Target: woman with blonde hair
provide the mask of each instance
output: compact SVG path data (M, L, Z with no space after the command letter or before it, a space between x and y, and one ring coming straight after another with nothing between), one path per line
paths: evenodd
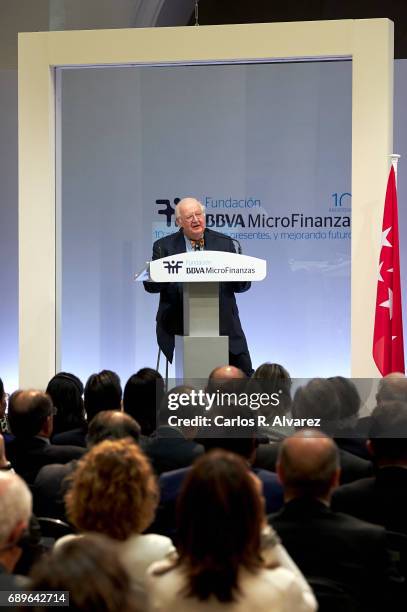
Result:
M118 440L106 440L96 445L80 460L76 469L71 478L71 483L65 498L67 517L77 530L82 533L97 532L109 537L119 544L119 556L134 581L143 582L146 569L152 562L163 558L174 550L171 539L155 534L142 534L153 521L158 500L158 490L154 474L148 460L138 446L128 438Z

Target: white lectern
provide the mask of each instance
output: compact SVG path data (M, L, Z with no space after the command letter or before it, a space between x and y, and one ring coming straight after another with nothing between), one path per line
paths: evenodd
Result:
M220 365L228 363L228 336L219 336L219 282L242 282L263 280L266 275L266 261L253 257L221 251L194 251L169 256L148 262L147 267L135 279L166 283L174 282L183 283L183 304L184 336L175 336L175 359L176 377L182 379L194 379L205 378L211 370Z

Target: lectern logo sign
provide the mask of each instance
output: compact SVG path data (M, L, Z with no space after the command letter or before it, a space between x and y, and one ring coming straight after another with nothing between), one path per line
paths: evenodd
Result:
M179 270L182 269L183 263L181 262L176 262L172 260L173 261L169 261L163 262L164 267L166 268L169 274L178 274Z

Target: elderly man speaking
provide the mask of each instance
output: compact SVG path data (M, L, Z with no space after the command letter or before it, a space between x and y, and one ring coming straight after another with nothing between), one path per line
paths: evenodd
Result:
M227 236L206 228L206 223L204 207L196 198L186 197L179 202L176 207L176 222L179 227L179 231L156 241L153 246L153 259L156 259L189 251L198 250L224 251L235 253L234 241ZM252 365L246 339L240 323L239 314L234 293L246 292L250 288L251 282L221 282L220 287L220 334L229 336L229 364L238 367L248 375L252 374ZM157 323L157 339L159 346L170 362L172 362L175 342L174 335L183 335L183 306L182 285L178 283L160 283L144 282L144 288L150 293L160 293L160 300L156 319Z

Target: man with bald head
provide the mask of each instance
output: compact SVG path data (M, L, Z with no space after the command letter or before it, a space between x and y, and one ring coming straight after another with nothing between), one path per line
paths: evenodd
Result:
M55 410L50 397L46 394L37 390L18 390L12 394L9 401L8 412L9 425L14 438L8 443L6 448L7 456L11 462L16 472L30 484L34 482L36 475L42 466L52 463L66 463L82 456L85 450L76 446L64 445L54 445L50 443L53 427L53 417Z
M223 366L219 366L213 369L208 378L206 389L206 393L215 393L218 391L225 393L244 393L250 380L242 370L233 366L225 365Z
M284 440L281 446L277 466L278 474L284 486L286 502L296 498L309 498L319 500L325 504L329 504L332 491L338 486L340 473L338 450L332 439L316 430L303 430Z
M205 210L202 204L196 199L189 196L179 201L176 207L176 221L179 231L156 241L153 246L153 260L190 251L199 250L222 251L236 253L235 242L227 236L206 228ZM235 293L246 292L250 287L250 282L221 282L220 287L220 334L229 336L229 363L241 369L249 376L252 372L252 364L245 336L241 326L235 297ZM178 283L160 283L144 282L144 288L150 293L160 293L160 301L156 319L157 323L156 331L158 344L168 360L172 363L175 341L175 335L183 335L183 307L182 284Z
M390 563L386 545L385 530L347 515L333 512L330 508L331 496L339 481L340 473L337 447L333 440L321 432L314 430L301 430L291 437L285 439L281 444L277 466L277 471L283 487L285 505L281 511L269 517L270 522L280 536L285 547L304 574L312 583L328 585L331 591L336 591L343 610L382 610L385 603L393 610L390 599L392 595L389 585Z
M213 369L209 376L209 380L226 380L245 379L247 378L244 372L240 369L234 366L226 365L222 365L224 366L219 366Z

